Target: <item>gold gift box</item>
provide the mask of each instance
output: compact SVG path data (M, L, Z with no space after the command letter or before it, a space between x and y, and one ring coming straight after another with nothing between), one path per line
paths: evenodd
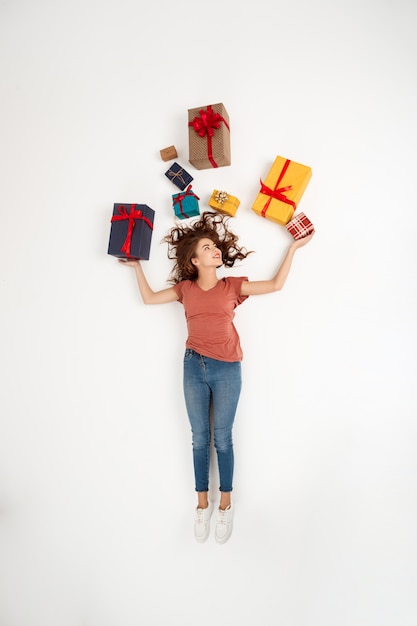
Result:
M189 161L197 170L227 166L231 164L230 136L230 131L229 116L223 104L219 103L201 107L197 107L188 110L189 151Z
M208 203L210 207L215 209L223 213L233 216L235 215L240 204L240 200L236 197L231 195L226 192L217 190L215 189L212 194Z
M261 188L255 201L252 208L259 215L285 226L291 219L297 206L303 195L312 175L312 169L305 165L292 161L281 156L277 156L265 180L261 182Z

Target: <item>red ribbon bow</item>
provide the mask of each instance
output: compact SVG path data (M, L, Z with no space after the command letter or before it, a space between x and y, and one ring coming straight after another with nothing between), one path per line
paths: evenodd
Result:
M220 124L222 121L230 132L230 128L226 121L220 114L213 111L212 105L208 105L206 110L202 109L199 112L199 116L196 116L188 125L201 137L207 136L207 146L208 158L213 167L217 168L218 166L215 161L212 154L212 138L214 135L216 130L220 128Z
M191 189L192 187L191 183L187 188L185 192L180 193L173 196L174 205L179 202L179 208L180 212L184 219L189 217L183 210L182 206L182 202L185 198L187 196L192 196L196 198L197 200L201 200L200 199Z
M153 224L148 218L143 215L141 210L135 209L136 204L132 204L130 209L130 213L128 213L126 207L123 205L119 205L118 210L119 214L113 215L111 219L111 222L126 220L128 220L128 226L127 235L123 245L121 248L121 252L124 252L131 259L130 251L131 247L131 242L133 230L136 224L135 221L139 219L144 221L153 231Z
M287 170L291 161L287 159L280 174L274 189L271 189L268 187L260 180L261 186L260 192L270 197L268 199L261 213L264 218L265 216L272 198L276 199L292 206L296 210L296 204L285 196L284 193L285 192L292 189L292 185L287 186L283 187L278 187Z

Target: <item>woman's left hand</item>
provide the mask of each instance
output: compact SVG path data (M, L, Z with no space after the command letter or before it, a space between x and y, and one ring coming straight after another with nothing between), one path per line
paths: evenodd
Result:
M312 233L300 239L296 240L293 241L290 247L294 249L294 250L304 246L310 242L313 237L315 233L315 231L312 232Z

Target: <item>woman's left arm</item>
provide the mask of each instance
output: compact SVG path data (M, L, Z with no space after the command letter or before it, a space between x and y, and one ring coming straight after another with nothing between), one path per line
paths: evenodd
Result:
M288 276L296 250L306 245L311 240L314 235L314 232L309 235L301 239L292 242L275 276L271 280L259 281L243 281L241 287L241 295L246 296L259 295L271 293L282 289Z

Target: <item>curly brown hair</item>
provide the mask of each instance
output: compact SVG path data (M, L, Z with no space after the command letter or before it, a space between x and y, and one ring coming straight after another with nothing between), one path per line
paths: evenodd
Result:
M190 224L179 224L172 228L162 241L168 243L168 250L167 254L169 259L175 260L175 264L170 276L170 282L175 284L183 280L190 280L195 281L198 277L198 270L191 260L195 257L196 245L201 238L208 238L219 248L222 254L222 262L227 267L232 267L236 261L245 259L251 252L238 245L238 236L228 229L229 216L223 214L206 211L197 220Z

